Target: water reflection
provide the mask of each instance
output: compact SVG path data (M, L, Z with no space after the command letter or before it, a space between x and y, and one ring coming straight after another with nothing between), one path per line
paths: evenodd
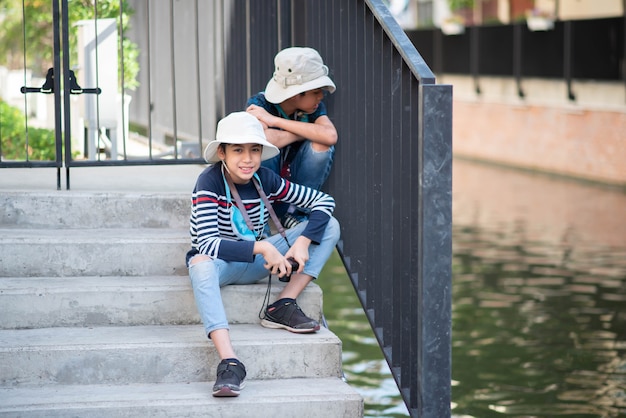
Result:
M499 417L626 417L626 194L621 191L455 160L453 188L453 393L453 416L482 418ZM343 341L345 374L348 382L364 396L366 416L408 416L390 373L339 259L334 257L319 284L324 288L325 311L330 327Z
M626 196L623 192L569 181L473 164L455 160L453 251L453 387L454 415L478 417L613 417L626 416L626 239Z

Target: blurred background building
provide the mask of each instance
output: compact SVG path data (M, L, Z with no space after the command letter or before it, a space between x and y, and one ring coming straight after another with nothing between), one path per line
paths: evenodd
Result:
M626 183L626 68L625 0L390 0L389 8L438 78L438 82L454 85L454 151L456 156L486 161L624 187Z

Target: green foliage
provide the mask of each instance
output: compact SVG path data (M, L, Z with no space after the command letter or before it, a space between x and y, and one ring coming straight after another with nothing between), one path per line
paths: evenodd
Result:
M26 128L25 118L19 109L9 105L0 99L0 127L1 149L1 156L3 160L30 160L55 161L55 144L54 131L47 129L29 127L26 134Z
M448 0L449 7L452 12L462 9L467 8L472 9L474 5L474 0Z
M23 68L25 60L27 68L32 69L35 76L41 77L45 76L47 69L53 67L53 44L52 3L48 0L0 0L0 56L7 57L1 64L13 69ZM93 0L68 0L68 9L71 63L75 63L77 55L77 32L74 28L74 23L83 20L98 18L115 18L119 26L121 20L124 33L128 31L130 18L134 12L126 0L99 0L94 4ZM122 41L123 45L124 73L123 77L125 89L134 90L138 85L137 76L139 71L138 56L138 46L125 37ZM119 72L123 66L119 65ZM24 45L26 50L24 55ZM122 77L120 72L120 82Z

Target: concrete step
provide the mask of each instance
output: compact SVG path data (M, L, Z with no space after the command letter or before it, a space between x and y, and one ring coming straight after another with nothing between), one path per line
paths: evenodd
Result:
M188 228L189 223L191 188L188 194L174 193L118 193L112 192L104 193L65 191L39 191L35 192L21 191L17 192L5 191L0 195L0 228L33 228L37 229L97 228Z
M53 385L127 384L205 382L214 380L219 357L212 344L205 335L202 325L152 326L73 328L53 328L26 330L0 330L0 386L7 387ZM268 329L252 324L231 325L231 338L237 354L246 367L250 380L273 379L341 377L341 342L335 334L325 328L314 334L295 334L284 330Z
M189 277L184 276L94 277L58 277L0 278L0 304L2 311L0 318L0 329L38 328L84 326L179 325L200 323ZM224 287L221 292L229 322L233 324L244 323L259 323L258 314L262 307L267 285L267 279L257 284ZM322 313L322 290L314 283L310 283L298 299L298 303L308 316L320 320ZM285 284L273 277L271 287L271 302L275 300Z
M190 247L189 233L187 229L144 228L132 229L66 229L62 230L46 229L11 229L0 229L0 277L67 276L134 276L157 275L186 275L185 256Z
M36 192L8 192L0 195L0 387L0 416L13 417L192 417L197 416L248 417L292 416L321 417L363 417L363 398L341 379L341 340L324 327L318 333L302 335L260 327L258 317L268 284L223 287L222 296L231 327L231 336L235 350L248 369L247 386L240 397L228 399L212 398L211 391L219 358L200 323L184 259L190 245L188 226L190 193L101 193L68 191ZM297 300L306 314L318 320L322 317L322 291L317 285L311 283ZM274 278L270 300L274 301L284 284Z
M360 395L338 378L303 378L268 380L248 380L240 396L236 398L215 398L211 396L212 382L188 382L169 384L132 384L121 386L99 385L33 387L23 388L0 388L0 415L7 418L19 417L32 418L63 418L71 416L97 418L124 417L146 417L159 418L208 416L225 418L262 417L350 418L363 416L363 401Z

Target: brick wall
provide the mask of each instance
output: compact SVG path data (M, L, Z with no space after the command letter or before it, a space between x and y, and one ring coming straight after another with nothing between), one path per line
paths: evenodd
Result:
M609 85L598 85L594 92L593 84L575 86L581 97L578 102L567 101L563 85L551 86L552 82L538 81L534 87L530 81L525 84L526 98L522 99L513 94L515 90L511 80L481 80L481 96L472 93L469 79L444 77L437 82L454 85L453 130L453 150L456 155L563 175L587 180L626 186L626 101L622 98L624 86L619 89Z

